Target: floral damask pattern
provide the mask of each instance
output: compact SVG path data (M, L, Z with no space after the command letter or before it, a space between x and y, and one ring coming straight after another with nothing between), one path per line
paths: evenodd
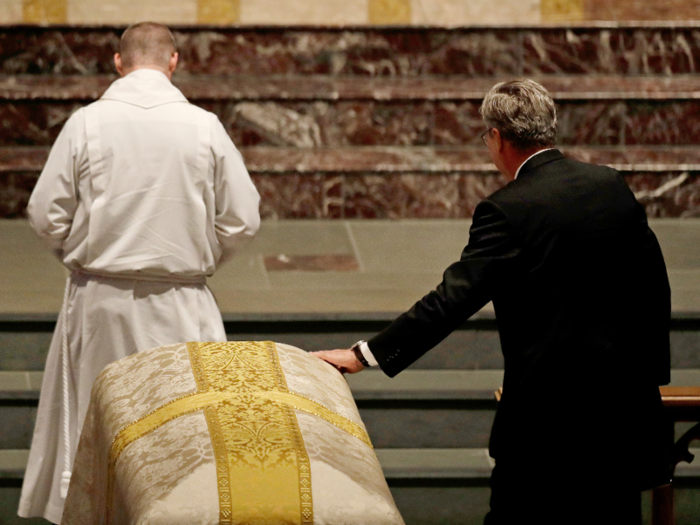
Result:
M64 515L64 523L186 523L190 524L227 523L402 524L345 380L335 370L297 348L268 342L192 343L151 350L110 365L98 381L92 399ZM111 469L114 477L112 486L108 473Z

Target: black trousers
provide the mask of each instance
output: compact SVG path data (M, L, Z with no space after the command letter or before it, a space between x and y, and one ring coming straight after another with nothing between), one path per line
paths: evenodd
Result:
M631 487L631 483L622 483L613 479L605 479L600 472L587 474L585 467L577 473L575 468L564 471L556 466L501 462L497 462L491 476L491 487L490 512L485 516L484 525L517 525L525 523L534 523L540 525L641 525L641 492Z

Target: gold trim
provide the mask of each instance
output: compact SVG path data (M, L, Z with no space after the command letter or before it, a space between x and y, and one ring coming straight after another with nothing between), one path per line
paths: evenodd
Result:
M199 343L195 342L187 342L187 348L188 354L193 376L197 387L197 391L201 392L209 390L209 385L207 381L199 351Z
M219 496L220 519L219 521L220 525L232 525L231 492L227 455L222 431L218 420L217 407L211 406L204 409L205 418L207 422L215 458L217 478L217 484Z
M288 405L295 409L314 415L339 428L351 435L359 439L372 448L370 439L365 429L356 423L334 412L322 405L310 399L298 394L279 392L266 392L259 395L274 401Z
M289 422L293 428L291 434L295 451L304 451L301 453L297 453L297 464L301 520L300 523L304 525L313 525L313 504L311 488L311 478L310 463L296 415L292 407L286 405L284 408Z
M129 444L150 433L167 423L183 415L207 408L213 408L225 402L227 406L244 405L249 404L251 398L257 398L266 399L319 417L359 439L371 447L371 442L364 428L312 400L299 395L288 392L271 391L242 394L209 391L199 393L189 394L174 400L164 405L121 429L114 438L110 452L110 463L115 463L122 452Z
M200 409L197 404L197 399L192 400L198 393L193 393L179 397L156 409L120 429L114 438L110 448L108 464L107 498L106 509L106 523L111 524L113 513L113 506L114 486L116 463L124 449L130 444L154 431L173 419ZM138 431L132 431L135 427ZM186 398L186 402L182 403Z

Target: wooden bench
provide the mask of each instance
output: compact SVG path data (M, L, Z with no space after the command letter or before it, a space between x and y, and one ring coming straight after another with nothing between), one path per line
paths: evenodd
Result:
M683 461L690 463L695 458L689 451L690 442L696 439L700 439L700 387L660 387L662 400L673 422L693 422L697 423L680 438L674 445L671 458L671 471L674 472L677 465ZM652 490L652 525L675 525L675 511L673 485L669 484Z

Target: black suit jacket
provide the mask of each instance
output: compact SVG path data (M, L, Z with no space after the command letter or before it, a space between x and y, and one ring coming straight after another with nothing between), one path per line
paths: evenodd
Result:
M447 268L441 284L367 343L385 373L393 377L434 346L492 299L494 305L504 358L504 394L498 407L490 442L491 456L519 461L534 454L565 457L573 448L592 472L627 457L626 472L641 479L645 465L655 463L665 445L659 433L663 418L658 387L670 381L669 323L670 319L670 291L663 255L643 211L617 170L567 159L556 149L534 155L521 169L518 178L482 201L475 210L469 241L459 261Z

